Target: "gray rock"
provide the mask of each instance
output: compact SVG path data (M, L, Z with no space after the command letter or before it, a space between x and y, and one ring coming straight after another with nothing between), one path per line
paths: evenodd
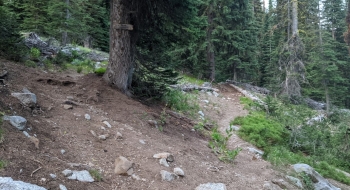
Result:
M201 100L207 104L210 102L207 100Z
M207 184L202 184L196 187L195 190L227 190L226 185L222 183L205 183Z
M37 102L36 95L32 93L28 90L25 87L23 90L23 93L11 93L12 96L17 98L21 103L27 106L31 106L30 107L34 106Z
M276 179L272 180L272 183L277 185L281 188L283 189L287 189L288 185L288 183L282 179Z
M85 170L81 170L83 171L71 171L73 172L71 176L68 176L68 179L77 180L83 182L94 182L94 180L92 176L90 175L89 171Z
M167 158L172 154L165 152L161 153L158 153L153 155L153 158L159 159L163 158Z
M283 189L279 187L279 186L268 181L265 181L264 185L263 186L263 190L281 190Z
M8 177L0 177L0 190L47 190L43 187L42 187L32 184L26 183L22 181L14 181L12 178Z
M19 130L24 130L26 126L27 120L24 118L20 116L5 116L4 115L3 120L8 120L12 126L16 127Z
M205 116L203 112L201 111L199 111L198 114L203 117Z
M55 179L57 176L54 174L49 174L51 178Z
M310 166L306 164L296 164L294 165L293 166L294 170L298 173L304 172L310 176L310 177L314 179L312 180L317 182L314 182L314 186L315 190L340 190L342 189L338 188L331 184L316 171Z
M109 128L111 128L112 127L108 121L103 121L104 124Z
M144 140L140 139L139 142L142 144L146 144Z
M241 128L240 127L233 125L231 126L230 127L229 125L228 130L232 129L233 131L237 131Z
M208 91L207 93L206 91L207 95L212 96L213 95L212 92Z
M74 171L67 169L63 171L62 172L62 173L65 177L70 176L74 173L72 172Z
M114 172L119 175L132 175L133 171L133 162L130 161L126 158L122 156L120 156L116 159L115 160L115 168Z
M64 185L60 184L59 185L59 189L62 190L68 190Z
M185 175L183 170L181 168L177 167L174 168L174 173L179 176L184 176Z
M86 120L90 120L91 118L92 117L88 114L86 114L84 115Z
M63 149L61 149L60 153L61 151L61 154L64 154L66 151Z
M303 189L303 186L300 180L300 179L290 176L287 175L286 178L295 185L300 188Z
M173 173L168 172L164 170L161 170L160 173L161 177L163 181L169 181L169 182L174 180L177 176Z
M29 132L23 131L23 134L27 137L29 138L31 136L27 133Z
M220 96L219 95L217 92L213 91L213 95L216 97Z
M64 104L63 107L64 109L68 110L69 109L73 109L73 106L68 104Z
M211 88L212 87L211 83L207 82L204 82L202 85L202 87L206 87Z
M167 161L166 162L166 158L161 158L159 161L160 164L166 167L169 167L169 165Z
M248 148L248 151L255 154L263 155L265 153L263 151L253 148Z

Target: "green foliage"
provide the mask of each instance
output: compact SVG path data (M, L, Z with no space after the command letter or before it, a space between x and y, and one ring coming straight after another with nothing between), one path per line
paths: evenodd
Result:
M83 69L83 67L82 66L78 66L77 69L77 73L81 73Z
M301 177L303 184L304 184L303 189L308 190L312 190L316 189L314 187L314 185L310 176L304 172L303 172L299 175L301 175Z
M270 119L266 118L266 116L262 113L257 113L259 112L246 116L241 122L241 127L238 133L243 139L254 144L255 145L260 148L267 148L273 145L283 144L286 136L286 132L282 126L278 123ZM237 122L232 122L235 123Z
M232 135L233 133L233 129L226 130L226 134L225 136L220 133L217 129L218 128L214 128L211 134L211 139L209 143L209 147L213 150L214 153L218 155L218 156L221 161L228 162L232 163L236 157L242 149L241 148L237 148L233 150L229 150L227 147L227 143L229 139Z
M7 161L3 160L0 160L0 170L5 168L7 165Z
M199 79L196 78L189 75L181 75L181 80L179 80L179 83L182 83L187 84L185 83L195 84L199 86L201 86L204 82L203 80Z
M28 50L27 49L22 42L22 38L19 32L20 32L19 25L16 19L16 17L15 13L10 11L7 7L0 5L0 56L4 56L5 58L17 61L21 60L24 57Z
M61 51L60 50L54 59L53 58L53 63L59 65L63 65L67 63L69 63L73 61L73 57L66 54Z
M39 49L35 48L31 48L30 51L30 55L32 60L37 60L39 57L41 53Z
M102 181L102 179L103 179L101 174L98 170L92 169L90 170L89 171L90 175L93 177L95 181Z
M196 96L192 94L183 92L178 90L170 89L167 93L166 92L162 98L163 102L172 109L176 111L191 115L192 116L194 116L199 110L199 106L196 102Z
M96 69L95 69L94 73L99 76L103 76L106 71L106 68L101 68L103 67Z

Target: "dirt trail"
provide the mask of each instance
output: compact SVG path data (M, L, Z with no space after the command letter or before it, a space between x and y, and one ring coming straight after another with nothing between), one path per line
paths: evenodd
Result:
M7 122L3 122L4 140L0 145L0 159L7 162L6 168L0 171L0 176L6 176L19 180L39 185L52 190L58 189L59 184L64 184L69 190L89 190L136 189L167 190L171 189L188 190L193 189L202 183L225 183L228 190L242 190L263 189L264 182L282 178L280 174L272 169L269 163L260 159L253 159L254 154L250 153L247 148L252 146L234 135L229 142L229 148L241 147L243 149L236 158L234 165L221 162L208 146L208 139L199 132L192 132L193 125L183 120L168 116L163 132L148 124L148 120L161 120L162 107L153 105L147 106L134 99L129 98L106 85L101 78L92 74L84 76L78 75L74 72L52 73L38 69L27 68L4 60L0 60L9 73L4 85L0 85L0 111L5 112L10 115L19 115L25 117L28 121L29 135L35 135L40 141L39 150L19 131L15 129ZM238 116L247 114L238 101L241 95L232 88L224 85L220 87L220 97L210 96L205 93L199 94L200 100L208 100L209 104L200 101L205 115L218 123L222 132L229 126L229 121ZM78 170L86 169L98 171L104 180L91 183L86 183L70 180L63 176L62 171L67 169ZM119 176L114 173L114 160L119 156L123 156L135 163L134 172L140 179L139 181L129 176ZM25 87L37 95L38 106L35 111L25 107L9 94L21 91ZM171 182L162 181L159 173L162 169L171 172L175 166L184 169L185 177L177 179ZM152 158L154 153L168 152L174 155L175 161L170 163L170 167L161 166L158 160ZM79 103L69 110L64 109L62 104L67 98ZM109 134L108 140L100 140L91 135L91 130L98 134ZM106 127L102 121L108 121L113 128ZM90 121L84 118L85 113L91 116ZM58 178L52 179L49 174L55 174ZM118 131L123 135L121 140L117 135Z

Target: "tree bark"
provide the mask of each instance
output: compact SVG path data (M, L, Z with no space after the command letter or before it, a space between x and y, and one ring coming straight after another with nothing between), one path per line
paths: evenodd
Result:
M208 21L207 38L207 43L208 41L207 50L207 59L209 63L210 67L210 79L211 81L215 81L215 61L214 46L212 42L213 23L213 6L211 3L209 6L208 17Z
M292 0L292 35L294 38L297 34L298 36L298 4L297 0Z
M67 28L65 29L67 30L63 31L62 36L62 46L66 46L66 45L68 42L68 37ZM67 23L70 17L69 9L67 7L66 12L66 21ZM66 0L66 2L65 2L67 6L68 7L69 7L70 1L71 0ZM67 25L66 23L66 27L69 27Z
M111 85L117 88L128 95L130 95L128 89L128 75L129 71L132 66L131 49L131 36L129 30L121 29L117 27L123 24L130 24L129 5L129 0L111 0L111 9L110 14L111 18L110 35L110 53L109 64L107 68L106 72L103 77L106 82Z

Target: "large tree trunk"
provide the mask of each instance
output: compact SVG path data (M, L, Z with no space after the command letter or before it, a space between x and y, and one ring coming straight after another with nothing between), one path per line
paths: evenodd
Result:
M123 92L129 95L128 86L128 77L129 71L132 66L131 49L131 36L128 28L122 27L130 24L129 5L129 0L111 0L111 10L110 14L111 18L110 35L110 51L109 64L106 72L103 77L106 82L111 85L117 88Z

